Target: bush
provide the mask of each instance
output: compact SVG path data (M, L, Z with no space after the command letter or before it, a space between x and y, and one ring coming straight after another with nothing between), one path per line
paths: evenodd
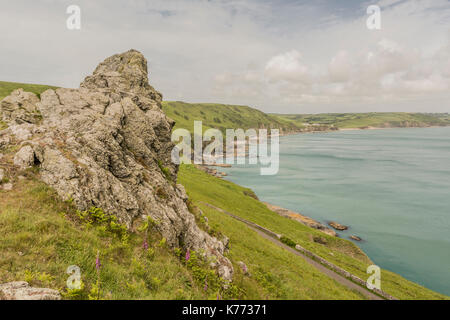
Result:
M126 226L121 224L117 221L117 217L110 215L106 214L102 209L95 207L91 207L89 210L83 211L76 210L77 215L81 221L85 224L89 226L95 225L99 231L104 233L109 232L121 239L125 245L128 241L129 235Z
M289 246L293 248L295 248L296 244L294 241L289 238L285 236L282 236L280 239L280 241Z

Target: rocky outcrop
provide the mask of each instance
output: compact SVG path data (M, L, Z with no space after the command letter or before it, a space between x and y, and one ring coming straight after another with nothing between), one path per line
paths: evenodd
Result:
M61 300L61 294L56 290L45 288L37 288L31 287L27 282L21 281L16 282L12 282L3 284L0 284L0 300Z
M9 96L4 98L0 103L0 114L2 115L3 121L8 122L19 124L26 123L36 123L40 118L36 105L39 101L39 99L34 93L26 92L22 89L18 89L13 92Z
M149 85L146 59L137 51L132 50L108 58L95 69L94 73L82 82L79 89L50 89L41 94L40 99L32 94L17 90L1 102L2 118L10 127L0 132L0 142L22 146L14 158L15 166L24 167L38 164L42 180L55 189L62 199L71 199L78 208L84 210L94 206L114 215L131 229L141 220L149 216L158 222L158 228L170 246L200 251L212 260L220 275L226 279L231 280L233 270L230 261L223 256L225 248L223 243L198 228L193 215L189 212L186 204L187 196L181 186L176 184L178 166L171 162L171 131L174 124L161 110L162 95Z
M329 225L335 229L341 231L347 230L348 228L348 226L343 225L333 221L329 221L331 222L328 222L328 226Z
M318 230L322 232L331 236L337 236L337 233L333 230L329 228L317 221L311 218L296 212L277 206L271 204L266 202L263 203L271 210L284 217L294 220L303 224L307 226Z

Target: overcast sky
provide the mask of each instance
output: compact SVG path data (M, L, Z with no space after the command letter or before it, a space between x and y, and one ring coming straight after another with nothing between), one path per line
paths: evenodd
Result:
M371 1L337 0L302 1L298 0L196 0L58 1L54 0L14 1L1 0L0 41L1 45L0 80L77 87L84 77L92 72L96 65L106 57L133 48L142 52L149 61L150 83L163 93L165 100L181 100L191 102L213 102L250 105L267 112L293 113L395 111L450 112L450 0L375 0ZM73 3L81 8L81 30L68 30L66 8ZM381 30L369 30L366 25L368 5L381 6Z

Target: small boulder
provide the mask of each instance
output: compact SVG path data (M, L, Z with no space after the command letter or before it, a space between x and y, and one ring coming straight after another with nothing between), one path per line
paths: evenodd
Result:
M360 241L363 240L359 237L355 235L351 235L349 238L355 241Z
M0 184L3 179L4 179L5 175L5 170L1 168L0 169Z
M31 167L34 163L35 159L35 155L33 150L31 146L27 145L26 145L19 150L14 157L14 165L18 166L23 169L26 168Z
M61 300L61 294L56 290L45 288L35 288L31 287L27 282L23 281L19 281L2 284L0 284L0 300Z
M341 231L347 230L348 228L348 226L342 225L336 222L332 221L328 222L328 224L329 225L335 229Z

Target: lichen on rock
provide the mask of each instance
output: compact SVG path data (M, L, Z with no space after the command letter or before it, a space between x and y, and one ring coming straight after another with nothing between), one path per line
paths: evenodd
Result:
M186 206L187 197L183 188L175 183L179 166L171 162L171 132L174 122L161 111L162 95L148 83L147 61L141 53L134 50L112 56L100 63L91 76L86 77L78 89L49 89L41 94L40 99L18 90L0 102L2 119L10 125L6 130L0 131L0 140L4 145L13 143L22 147L15 159L18 166L26 166L32 162L40 167L41 179L56 190L62 199L70 198L81 211L94 206L116 216L120 222L132 229L136 222L149 216L158 222L159 230L169 245L202 252L208 257L212 257L219 274L230 281L234 272L230 261L223 255L225 248L223 243L200 229ZM32 118L39 113L39 121L21 121ZM19 114L15 111L22 108Z

